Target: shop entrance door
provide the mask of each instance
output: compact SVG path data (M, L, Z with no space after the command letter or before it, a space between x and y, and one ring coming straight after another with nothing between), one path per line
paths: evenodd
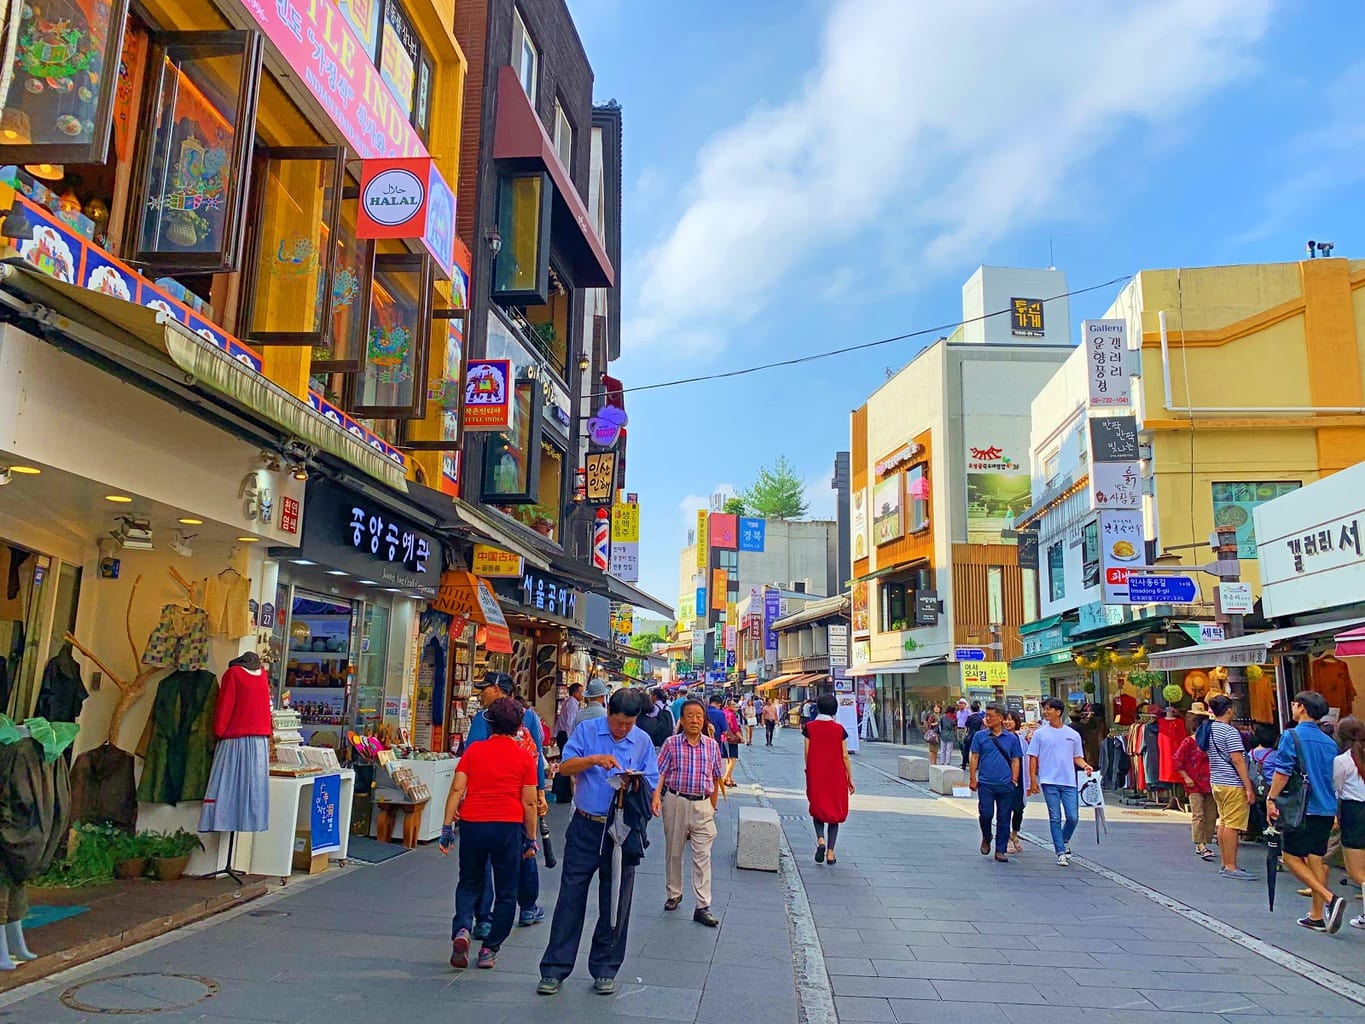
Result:
M353 716L352 667L355 663L356 629L356 608L354 602L314 593L295 587L290 600L287 633L288 644L284 686L291 694L291 706L300 713L302 734L309 745L343 749L345 731Z

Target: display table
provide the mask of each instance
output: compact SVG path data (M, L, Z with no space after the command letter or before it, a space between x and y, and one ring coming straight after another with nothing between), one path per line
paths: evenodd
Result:
M271 776L269 780L269 827L267 832L253 834L249 866L249 873L286 878L292 873L293 848L296 830L310 828L313 782L318 776L289 777ZM342 768L339 773L341 779L338 810L340 849L329 854L331 859L345 860L348 852L350 820L355 786L355 771Z
M417 779L426 785L430 793L430 800L422 816L421 828L417 836L418 842L439 839L447 797L452 786L458 759L434 760L397 759L395 763L400 766L410 768ZM390 839L399 840L404 839L402 818L398 818L393 824ZM374 815L370 832L371 837L378 838L378 815ZM380 768L378 772L382 774L386 769Z

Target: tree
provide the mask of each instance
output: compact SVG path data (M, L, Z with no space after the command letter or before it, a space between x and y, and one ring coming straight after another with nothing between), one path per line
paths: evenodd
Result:
M655 643L666 643L668 639L666 629L660 629L650 633L633 636L629 642L629 646L635 650L645 654L652 653ZM649 662L643 659L637 659L631 658L626 660L624 669L627 674L639 679L647 680L649 675Z
M741 493L740 497L752 514L767 519L797 519L806 515L809 506L804 495L804 484L795 467L785 456L779 456L771 468L761 467L753 485Z
M742 516L748 515L749 509L744 499L738 496L732 496L725 501L722 511L726 514Z

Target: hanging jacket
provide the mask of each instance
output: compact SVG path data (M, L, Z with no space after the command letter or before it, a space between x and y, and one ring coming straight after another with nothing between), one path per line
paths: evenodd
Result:
M134 760L132 755L107 742L76 757L70 773L71 805L72 822L109 823L130 834L136 830L137 800L134 778Z
M1107 789L1117 791L1123 787L1128 775L1130 760L1122 737L1118 734L1111 734L1102 742L1100 754L1100 764L1103 786Z
M217 687L213 673L206 671L180 671L171 673L159 683L152 712L137 751L146 759L137 791L138 801L174 805L183 801L202 800L206 792L215 741L213 733Z
M88 695L81 678L79 666L69 655L58 654L49 660L44 670L35 713L51 722L77 722L82 706Z

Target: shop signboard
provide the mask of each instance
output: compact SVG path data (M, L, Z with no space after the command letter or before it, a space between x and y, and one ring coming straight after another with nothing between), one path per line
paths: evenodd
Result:
M1017 551L1018 564L1021 569L1039 569L1040 534L1037 528L1020 530L1017 537L1018 553Z
M488 578L497 578L501 577L514 578L520 577L523 569L523 559L518 555L489 545L475 544L471 564L471 571L478 576Z
M737 631L736 627L728 625L724 627L724 635L725 649L729 652L733 653L736 648L736 643Z
M1131 390L1127 330L1127 321L1119 319L1082 320L1082 341L1087 353L1086 359L1089 405L1091 409L1127 408L1131 402Z
M1021 635L1022 656L1027 658L1049 653L1065 646L1069 635L1069 623L1059 623L1044 629Z
M513 401L511 382L511 361L506 359L469 360L466 370L465 379L463 426L464 431L505 431L511 428Z
M450 276L452 267L454 198L431 157L384 157L362 161L355 236L364 239L423 239L446 275Z
M1225 637L1225 628L1221 624L1201 622L1198 625L1198 643L1204 644L1223 641Z
M1078 620L1074 632L1085 633L1119 624L1126 620L1126 610L1123 606L1098 602L1091 602L1078 608Z
M639 582L639 506L637 502L619 501L613 504L611 512L611 544L609 568L611 574L626 582Z
M724 568L718 568L712 571L710 593L710 610L724 612L728 599L728 571Z
M1010 324L1011 334L1016 337L1042 338L1046 336L1044 303L1043 299L1024 297L1011 297L1010 302Z
M586 606L582 591L564 580L535 568L527 567L518 581L496 580L493 585L499 597L509 600L525 609L532 610L535 615L583 628Z
M763 518L745 517L740 517L738 527L739 531L738 550L742 552L761 553L765 550L766 534L766 522Z
M589 452L585 459L585 499L589 505L604 506L609 505L616 490L617 465L618 455L615 451Z
M870 554L868 535L868 494L866 488L859 488L850 493L850 512L852 543L852 555L855 561L868 558Z
M1103 601L1108 604L1132 604L1128 590L1130 567L1142 564L1145 552L1143 516L1140 511L1126 510L1104 510L1099 515L1100 552Z
M708 511L703 508L697 510L696 517L695 546L696 550L696 565L699 570L705 571L709 565L708 518Z
M1092 507L1100 509L1140 509L1142 505L1142 496L1140 464L1135 462L1096 462L1090 467L1090 490Z
M900 538L904 532L901 512L902 490L902 480L900 472L877 483L873 490L873 522L874 540L877 545L883 545Z
M849 662L849 626L842 624L827 625L827 646L831 669L846 668Z
M1090 458L1093 463L1130 463L1139 461L1139 449L1136 417L1131 415L1093 417L1088 422L1090 437Z
M775 588L764 588L763 595L763 628L765 661L770 667L776 665L776 658L778 647L778 636L772 625L781 617L781 601L780 592Z
M1239 559L1254 559L1259 557L1253 514L1256 508L1300 489L1303 485L1298 481L1216 482L1211 484L1214 526L1233 527L1236 531Z
M991 662L982 661L961 663L961 670L963 690L1005 688L1008 684L1009 674L1008 662L999 661Z
M851 584L851 618L853 635L860 637L870 635L870 581L864 580Z
M920 626L934 626L938 624L940 613L940 602L936 591L926 590L916 591L915 602L915 625Z
M339 820L338 815L341 776L336 773L317 776L313 779L310 815L310 841L312 856L340 850Z
M871 663L871 644L870 640L854 640L851 645L850 652L851 665L855 668Z
M414 590L426 596L435 596L442 568L441 549L437 540L385 506L364 495L328 481L320 481L309 486L299 557L390 586Z
M736 514L712 513L709 518L709 537L711 547L718 549L736 550L737 544L738 521Z
M1253 610L1253 598L1251 584L1242 582L1222 583L1217 585L1218 607L1223 614L1231 615L1235 614L1246 615L1251 614Z
M1274 617L1359 603L1365 587L1365 462L1348 468L1254 508L1255 538L1258 549L1264 615Z
M625 410L613 405L603 405L587 422L589 440L593 445L603 448L615 448L628 425L628 417Z

